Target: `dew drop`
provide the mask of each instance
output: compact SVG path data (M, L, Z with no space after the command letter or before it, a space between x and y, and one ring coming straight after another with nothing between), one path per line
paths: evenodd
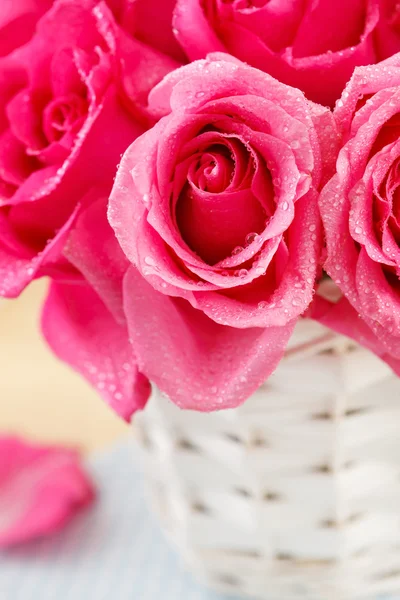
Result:
M252 232L248 234L245 239L247 245L249 245L255 241L257 241L259 237L258 233Z
M247 276L248 274L248 270L246 269L241 269L236 271L235 271L234 275L237 277L243 278Z

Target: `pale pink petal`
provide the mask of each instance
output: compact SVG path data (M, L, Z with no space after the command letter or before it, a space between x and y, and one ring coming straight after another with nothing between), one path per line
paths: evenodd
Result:
M15 437L2 437L0 441L0 548L16 545L44 536L49 535L65 526L77 512L92 502L94 498L94 489L83 469L77 452L59 447L32 445Z
M166 394L180 407L205 411L217 410L237 406L244 402L265 380L273 371L282 357L294 325L294 320L283 327L239 329L219 325L181 299L170 298L154 290L132 266L126 276L124 292L126 314L133 347L138 360L139 368Z
M135 411L143 408L149 398L150 386L146 378L139 372L128 337L126 326L118 323L91 287L82 280L74 285L51 283L49 294L45 303L42 318L42 331L47 341L55 354L84 376L95 387L105 400L119 415L128 420Z
M356 68L341 97L337 103L334 111L335 119L342 134L350 130L352 121L356 112L357 105L363 96L367 97L380 91L387 89L391 96L394 91L389 88L397 88L400 84L400 55L397 55L381 63L379 67L375 66L368 66Z

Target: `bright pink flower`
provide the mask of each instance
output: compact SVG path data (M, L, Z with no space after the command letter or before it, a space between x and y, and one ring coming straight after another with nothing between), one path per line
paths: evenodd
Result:
M357 68L335 109L335 117L343 138L343 145L337 161L336 173L323 190L320 197L320 207L326 232L327 250L326 270L348 299L346 310L352 312L354 320L361 317L369 330L369 337L375 340L375 351L389 362L388 355L398 362L400 358L400 206L399 198L400 182L400 123L398 115L400 107L400 54L376 66ZM346 318L349 325L348 335L357 337L352 330L352 318ZM340 321L344 319L341 307Z
M205 57L211 51L225 51L287 83L303 90L310 99L325 105L332 105L341 93L356 66L374 63L400 50L400 38L393 28L393 13L399 8L396 0L257 0L177 0L173 23L176 36L191 60ZM385 47L379 40L387 38L387 28L391 30L391 47ZM389 4L385 11L382 5L385 1Z
M133 267L125 280L124 301L134 350L141 370L179 404L205 410L240 403L271 373L280 359L297 318L306 310L312 298L322 244L321 227L317 204L318 189L334 162L337 137L330 112L307 101L301 93L226 55L216 55L174 71L154 88L149 97L149 109L162 118L153 128L136 140L123 156L110 200L109 218L122 248Z
M63 527L78 511L92 502L94 498L94 491L91 483L80 464L78 452L57 447L32 445L13 437L2 437L0 441L0 548L22 543L32 539L53 533Z
M43 275L71 278L76 277L76 271L62 255L63 245L80 209L79 204L94 185L110 189L120 155L126 148L147 126L148 118L144 107L149 89L176 65L173 61L129 37L118 27L105 3L92 0L57 0L37 25L37 32L28 44L3 58L0 63L0 295L15 296L34 278Z

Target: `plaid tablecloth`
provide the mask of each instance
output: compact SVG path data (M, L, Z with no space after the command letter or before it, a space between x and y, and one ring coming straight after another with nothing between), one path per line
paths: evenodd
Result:
M183 568L177 556L164 539L146 505L141 478L133 452L133 447L128 441L88 460L88 467L97 485L99 493L96 505L80 515L62 532L51 538L0 554L0 600L226 600L226 597L211 593L197 585Z

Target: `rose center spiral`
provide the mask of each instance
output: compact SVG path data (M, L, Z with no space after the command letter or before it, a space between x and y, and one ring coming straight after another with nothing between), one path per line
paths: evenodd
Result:
M251 157L247 156L248 165L238 165L226 147L214 145L200 155L194 157L188 169L187 179L177 201L175 218L180 234L188 246L207 263L212 265L231 255L235 248L245 245L246 238L251 233L261 233L264 229L267 216L264 207L252 191L252 185L254 170ZM238 169L242 175L237 177Z
M48 104L44 112L43 119L43 130L49 143L59 141L64 135L72 130L75 134L87 112L87 104L85 99L75 94L69 96L55 99Z

